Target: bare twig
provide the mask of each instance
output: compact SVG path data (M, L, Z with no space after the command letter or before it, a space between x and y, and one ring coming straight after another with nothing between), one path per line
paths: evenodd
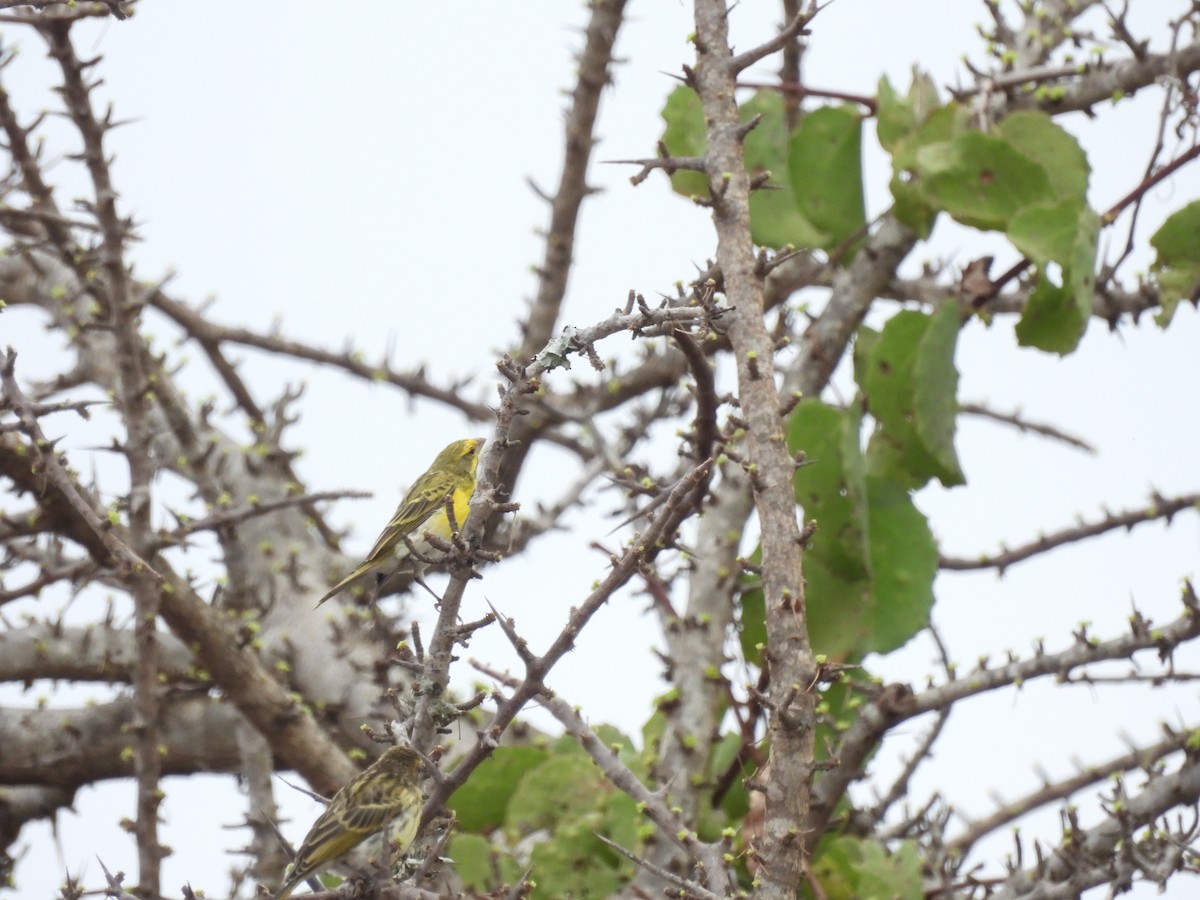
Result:
M1186 585L1182 598L1184 613L1167 625L1151 629L1143 619L1134 618L1129 635L1101 642L1081 633L1072 646L1058 653L1047 653L1039 646L1032 658L972 672L969 678L955 679L917 694L900 684L881 689L877 698L863 708L855 721L844 733L834 755L838 763L824 773L814 786L812 804L803 833L814 841L824 834L830 816L851 782L862 775L864 762L890 729L923 713L948 708L965 698L992 691L1005 686L1050 676L1063 677L1079 667L1108 660L1132 658L1138 651L1153 650L1166 659L1177 647L1200 637L1200 605L1191 586Z
M961 413L987 418L1013 426L1019 431L1039 434L1092 454L1097 452L1093 446L1080 438L1069 434L1049 424L1034 422L1024 418L1019 412L1004 414L980 403L959 403L959 409Z
M1065 800L1084 788L1112 778L1114 774L1139 769L1149 771L1163 758L1184 748L1191 732L1184 730L1178 732L1167 730L1167 737L1154 745L1134 749L1129 752L1096 764L1087 765L1076 775L1053 782L1048 782L1036 791L1002 805L992 814L968 823L964 831L948 842L945 849L964 856L982 839L1036 809Z
M939 567L946 570L963 571L994 568L1001 574L1010 566L1048 552L1053 549L1119 529L1130 530L1139 524L1161 520L1170 522L1177 513L1200 506L1200 494L1186 495L1174 498L1167 498L1155 494L1146 508L1119 513L1109 513L1094 523L1086 523L1046 535L1026 544L991 555L982 555L975 559L951 557L940 557Z
M124 529L100 515L52 450L36 419L30 412L13 374L17 354L10 349L0 370L0 385L22 423L40 460L47 486L92 539L103 563L116 566L130 583L158 593L164 617L179 638L196 646L196 654L241 712L271 739L273 750L283 762L303 773L319 789L331 791L351 778L356 770L334 742L297 703L294 697L272 677L259 658L242 647L226 618L217 614L158 556L152 565L130 548Z

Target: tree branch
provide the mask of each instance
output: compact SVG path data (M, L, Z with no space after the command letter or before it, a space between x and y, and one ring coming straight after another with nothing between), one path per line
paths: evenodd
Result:
M1151 505L1144 509L1106 515L1098 521L1055 532L1013 549L1006 549L995 555L982 555L976 559L945 557L939 558L939 567L946 570L965 571L994 568L1002 575L1010 566L1063 546L1119 529L1131 530L1139 524L1160 520L1170 523L1174 516L1181 511L1200 508L1200 494L1185 495L1174 498L1165 498L1156 493L1151 498Z

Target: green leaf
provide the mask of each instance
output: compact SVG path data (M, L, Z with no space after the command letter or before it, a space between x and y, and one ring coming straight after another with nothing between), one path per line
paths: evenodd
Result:
M922 147L916 154L916 168L926 195L961 223L984 229L1003 229L1013 214L1027 206L1052 201L1056 198L1045 169L1005 140L977 132L966 132L947 142Z
M804 450L810 463L796 473L796 494L807 518L816 518L818 527L804 559L809 634L815 650L839 661L860 661L868 652L886 652L904 643L927 624L937 560L936 547L924 519L902 488L865 474L858 438L858 415L811 402L798 406L789 427L789 448Z
M881 337L879 332L863 324L858 330L855 336L853 355L854 378L856 383L860 385L865 384L871 355L875 350Z
M720 801L720 808L724 813L727 821L740 822L749 810L749 792L742 781L754 773L755 765L750 759L741 763L739 776L733 779ZM735 733L724 733L713 746L708 768L709 782L715 784L717 779L721 778L734 763L743 746L744 739L742 735Z
M767 638L765 622L765 600L761 588L753 588L742 593L738 610L739 638L744 659L749 663L756 666L762 666L762 649L766 643Z
M878 108L877 119L877 137L881 145L887 150L892 151L902 139L916 129L918 122L912 105L893 88L886 75L880 78L877 95Z
M1022 316L1016 326L1016 333L1021 346L1032 346L1047 352L1054 352L1065 355L1075 350L1087 321L1071 301L1068 291L1050 281L1044 272L1039 272L1036 284L1031 292Z
M957 340L961 325L961 313L955 304L945 303L930 318L927 330L920 342L914 372L914 404L916 432L923 446L942 468L960 483L965 481L954 445L955 428L958 409L957 395L958 373L954 363Z
M904 489L878 477L868 477L865 484L868 519L867 541L860 549L869 571L860 577L850 577L831 566L821 548L819 531L805 557L804 570L810 637L815 650L841 662L859 662L870 652L886 653L903 645L927 625L934 598L932 586L937 564L937 548L926 521Z
M600 897L611 893L633 874L632 864L606 847L596 835L600 833L637 853L640 818L634 801L615 789L573 739L567 737L556 753L525 774L509 802L505 830L510 844L532 835L546 835L535 842L529 857L537 885L533 897ZM625 741L615 732L616 743Z
M480 892L490 892L506 884L516 884L523 871L519 863L506 852L501 851L479 835L460 833L454 833L448 847L449 856L454 862L454 870L466 885Z
M871 597L872 605L866 620L870 627L868 639L871 651L886 653L901 646L928 624L934 599L933 582L938 567L938 550L926 518L915 506L907 491L892 482L873 477L867 478L871 568L874 579Z
M857 900L858 866L860 856L852 842L853 838L825 838L820 843L811 866L813 875L820 883L822 892L827 900Z
M1100 217L1087 206L1080 211L1080 218L1071 257L1064 268L1066 281L1072 293L1072 300L1084 321L1078 334L1082 337L1093 308L1095 292L1095 270L1100 227Z
M953 102L944 106L934 109L913 133L898 143L893 151L893 163L895 172L910 171L915 174L918 154L924 148L949 142L955 135L963 133L967 127L968 119L966 111Z
M1023 110L1012 113L999 124L999 131L1006 141L1022 154L1040 165L1048 175L1050 185L1057 197L1078 207L1085 204L1090 168L1086 154L1076 139L1041 111Z
M766 187L752 192L750 197L751 237L756 244L777 248L789 244L799 247L821 247L829 240L828 235L802 214L788 177L788 138L785 106L781 95L775 91L759 91L740 107L741 121L747 121L756 115L761 115L761 121L746 137L744 144L745 166L751 176L770 171L772 178Z
M653 754L657 758L659 747L667 726L667 720L666 716L659 707L663 698L661 696L655 700L655 711L646 722L641 729L644 752Z
M861 121L857 113L846 107L823 107L805 116L793 135L788 149L788 168L791 186L802 214L827 234L825 248L836 248L866 225L861 156Z
M1200 200L1190 203L1170 216L1149 241L1158 253L1157 263L1169 264L1188 263L1200 266L1200 242L1196 239L1200 231Z
M823 247L829 237L802 215L787 179L788 139L784 103L777 91L759 91L741 106L740 117L744 123L759 114L761 121L747 136L744 143L745 165L751 176L770 171L773 176L767 187L753 192L750 199L752 239L758 244L777 248L789 244L802 247ZM707 137L701 100L691 88L679 86L670 94L662 112L666 125L661 139L671 155L699 157L706 151ZM686 197L708 198L709 192L708 177L702 172L679 170L671 176L672 189Z
M530 865L536 885L531 895L536 900L560 900L567 897L577 900L606 898L618 891L628 877L622 871L621 859L598 839L596 832L603 832L602 816L597 812L587 817L559 826L545 839L535 844L530 855Z
M927 239L932 232L938 212L927 200L919 187L905 180L906 175L896 174L890 181L889 188L893 197L893 213L899 222L913 229L921 239Z
M480 765L466 782L455 791L448 805L455 809L460 829L468 832L483 833L498 827L505 821L508 802L525 774L543 763L549 757L546 751L530 747L499 747L493 753L491 758Z
M1164 326L1170 322L1177 304L1182 300L1192 300L1200 288L1200 233L1200 200L1191 203L1171 215L1149 241L1156 251L1156 258L1150 270L1161 289L1162 310L1157 320Z
M953 304L945 304L934 317L906 309L887 322L881 337L870 355L865 380L861 385L871 413L879 423L868 447L868 471L910 488L922 487L931 477L950 487L965 482L953 444L957 382L958 378L953 359L959 323L959 312Z
M704 114L699 96L691 88L681 85L669 94L662 113L666 126L661 139L671 156L684 157L701 156L705 151L707 143ZM679 170L670 176L673 190L685 197L708 197L708 181L705 173L689 170Z
M965 113L957 105L952 103L941 107L934 107L913 133L896 143L893 149L893 175L890 186L894 201L894 213L899 221L913 228L923 239L930 235L938 210L931 198L926 195L916 169L917 154L923 147L947 142L964 128Z
M589 758L581 755L552 756L543 763L525 774L510 800L505 825L514 839L543 828L550 828L576 810L593 808L599 804L602 792L606 793L606 784Z
M639 829L644 821L644 815L639 811L637 801L622 791L613 791L603 811L604 819L603 833L611 840L628 849L636 850L640 845ZM634 873L634 863L618 856L615 860L617 867L623 870L631 877Z
M907 95L901 98L885 76L880 80L878 94L877 134L880 143L886 150L894 152L902 140L912 134L935 111L941 107L935 83L928 75L913 67L913 80Z
M812 870L820 883L827 900L920 900L924 896L921 861L918 849L912 841L902 842L892 853L878 841L848 836L824 839L819 846Z
M1076 211L1076 226L1055 235L1051 229L1038 241L1023 231L1019 238L1033 249L1035 242L1039 253L1052 249L1055 255L1048 261L1057 261L1062 269L1062 286L1050 281L1045 264L1039 267L1036 283L1016 328L1019 344L1061 354L1072 352L1078 345L1089 324L1094 296L1094 269L1100 219L1087 207ZM1060 210L1051 214L1060 216Z
M809 555L817 554L838 578L848 581L865 578L869 571L865 553L867 521L866 499L862 458L858 451L858 420L856 415L837 410L818 402L803 402L796 408L789 426L788 446L794 452L803 449L808 464L797 470L794 479L796 500L803 508L805 517L817 519L818 531Z
M866 840L860 842L860 854L858 890L863 900L922 900L924 893L921 860L916 846L910 841L904 842L891 853L878 842Z
M836 571L826 557L819 529L804 559L803 572L804 576L808 631L813 650L835 662L852 664L860 662L872 649L870 619L874 605L870 577L865 573L857 578ZM858 548L865 564L867 548L865 543Z
M1060 202L1052 205L1035 205L1019 211L1013 218L1007 230L1008 237L1019 250L1040 266L1054 260L1065 266L1070 266L1080 222L1080 207L1072 202Z

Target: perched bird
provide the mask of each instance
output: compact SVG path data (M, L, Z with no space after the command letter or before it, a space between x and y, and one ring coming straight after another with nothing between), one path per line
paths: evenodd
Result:
M390 839L403 852L415 837L421 818L422 796L419 786L422 758L408 747L392 746L375 762L339 790L308 832L294 860L291 873L273 900L283 900L305 879L324 870L365 840L391 824Z
M383 577L399 570L406 559L418 574L423 565L417 560L407 559L412 555L404 539L407 535L419 555L427 555L432 547L420 538L427 533L447 541L451 536L451 525L446 511L447 499L451 497L456 527L461 528L469 512L469 503L475 487L479 451L485 441L481 437L453 442L441 451L429 469L414 482L402 500L393 516L362 563L329 591L318 602L318 606L344 589L373 575Z

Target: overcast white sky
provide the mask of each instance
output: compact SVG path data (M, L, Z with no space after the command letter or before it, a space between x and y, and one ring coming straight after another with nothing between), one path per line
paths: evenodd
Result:
M434 376L474 376L476 397L493 397L493 359L511 344L524 299L532 294L545 210L524 179L552 188L561 158L561 116L585 11L582 3L289 5L146 0L133 21L89 26L82 51L105 54L101 70L119 117L137 120L112 136L124 208L142 222L137 274L150 281L174 272L173 293L192 302L212 296L214 319L264 330L277 318L289 336L337 348L347 339L375 358L389 346L401 365L425 361ZM1102 452L1093 458L977 421L962 423L959 449L971 486L957 491L928 490L918 498L948 554L972 555L1070 524L1077 516L1143 505L1152 486L1167 494L1197 490L1200 316L1183 308L1165 334L1150 323L1112 335L1094 321L1079 353L1064 360L1015 347L1011 321L967 327L960 342L961 396L1059 425L1092 441ZM1134 601L1158 622L1174 616L1180 578L1197 575L1197 517L1183 514L1170 531L1154 524L1018 567L1005 577L946 575L939 580L935 617L957 659L1027 651L1032 634L1059 648L1082 618L1104 636L1120 631ZM951 719L936 760L914 782L915 797L939 784L970 815L1036 785L1035 761L1056 778L1072 772L1071 754L1095 762L1123 750L1120 733L1145 734L1159 721L1198 723L1195 691L1063 690L1040 684L980 701ZM261 397L275 396L286 382L309 385L291 444L306 449L299 468L311 489L364 488L375 497L338 506L331 519L354 530L350 547L368 547L411 477L448 441L480 430L453 414L325 372L246 354L246 370ZM565 320L579 326L603 318L633 287L650 296L689 276L714 246L706 215L670 193L663 178L631 188L626 166L595 165L589 181L605 189L585 205ZM816 22L805 71L812 85L871 94L882 72L904 89L916 62L943 85L962 80L961 54L980 60L982 4L940 0L917 5L877 0L837 0ZM624 595L599 614L574 653L555 669L550 685L591 717L636 734L663 684L650 649L661 641L640 597ZM649 156L662 128L658 110L688 52L689 4L635 2L617 49L623 60L601 115L599 160ZM516 619L535 649L548 644L605 563L584 548L612 525L579 517L575 532L548 537L528 559L498 568L468 593L464 616L483 614L485 596ZM116 824L134 809L130 783L85 790L59 824L61 859L45 826L26 829L27 856L17 870L22 896L49 896L67 868L99 884L98 853L110 868L136 871L134 842ZM212 804L216 778L168 781L165 887L173 893L185 880L218 896L226 885L224 853L244 836L221 829L242 815L237 799ZM1092 204L1103 210L1138 182L1151 142L1157 96L1091 122L1078 115L1065 121L1093 156ZM48 104L52 73L36 38L6 26L0 36L21 55L3 78L18 107L31 113ZM5 314L0 341L17 345L26 376L61 362L29 316ZM935 241L913 260L963 263L999 240L984 240L943 220ZM918 686L934 668L931 644L923 637L874 668ZM1142 220L1145 231L1200 192L1200 179L1190 173L1156 189ZM767 34L778 18L777 3L742 3L732 18L742 48ZM546 499L563 477L551 452L535 456L518 501ZM499 633L475 640L471 654L503 668L516 663ZM888 172L873 146L867 196L872 214L885 207ZM316 811L298 798L288 804L288 835L301 837ZM198 391L209 391L200 362L182 376ZM71 149L53 122L47 130L52 154ZM1052 816L1024 833L1057 834ZM619 689L604 677L620 653ZM1187 897L1197 886L1180 882L1169 896ZM628 343L614 340L604 355L624 354ZM71 185L67 163L54 169Z

